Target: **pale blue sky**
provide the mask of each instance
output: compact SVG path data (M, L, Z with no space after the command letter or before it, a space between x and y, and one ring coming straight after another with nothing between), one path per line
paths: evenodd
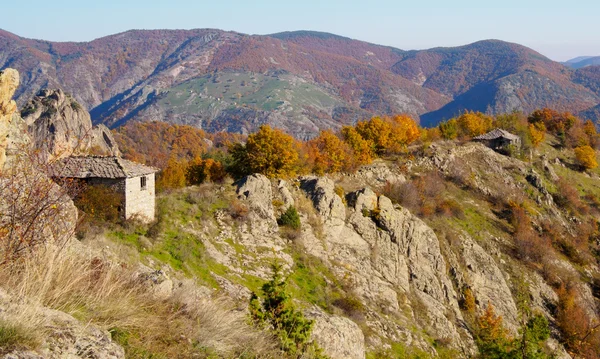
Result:
M482 0L415 0L411 1L373 0L356 1L324 0L277 1L265 0L217 0L213 1L173 0L169 1L113 0L88 1L60 0L9 0L2 7L3 16L0 28L24 37L58 41L84 41L132 29L174 29L215 28L253 34L265 34L283 31L302 30L324 31L379 44L392 46L407 50L428 48L438 46L455 46L491 38L520 43L530 47L553 59L563 61L579 55L600 55L600 1L588 0L555 1L551 0L509 0L489 2Z

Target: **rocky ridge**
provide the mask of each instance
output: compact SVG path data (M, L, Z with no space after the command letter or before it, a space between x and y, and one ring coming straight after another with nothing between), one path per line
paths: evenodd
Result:
M59 89L53 90L46 89L41 91L30 101L24 107L21 114L26 123L34 146L41 151L49 158L60 158L72 155L85 154L120 156L119 150L110 130L104 125L93 126L89 113L70 96Z

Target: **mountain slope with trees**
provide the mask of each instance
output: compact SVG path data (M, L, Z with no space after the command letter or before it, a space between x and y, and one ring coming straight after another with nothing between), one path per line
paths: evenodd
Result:
M23 84L15 97L21 106L42 88L62 88L91 112L93 121L115 127L130 121L158 120L196 126L212 132L225 130L246 133L255 131L263 122L282 128L300 138L314 137L321 129L337 128L377 114L407 113L432 126L467 109L500 113L516 110L527 112L546 106L578 114L600 104L600 97L593 84L586 84L585 75L548 59L526 47L495 40L487 40L464 46L416 51L406 51L350 39L332 34L304 31L291 32L260 36L210 29L191 30L134 30L82 43L61 43L28 39L0 30L0 68L11 66L22 72Z

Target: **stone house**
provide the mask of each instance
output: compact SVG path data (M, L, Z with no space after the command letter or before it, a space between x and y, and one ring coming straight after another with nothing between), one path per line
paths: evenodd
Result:
M473 138L474 141L482 143L494 150L498 152L505 153L509 153L511 148L519 149L521 146L521 141L520 137L504 130L497 128L487 133Z
M158 169L120 158L116 156L72 156L61 160L53 166L53 177L64 179L78 179L89 185L104 185L114 189L123 196L120 211L123 218L129 219L135 216L144 221L151 222L155 217L155 174Z

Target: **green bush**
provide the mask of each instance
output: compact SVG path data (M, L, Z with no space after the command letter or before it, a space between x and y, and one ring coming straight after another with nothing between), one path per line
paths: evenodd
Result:
M277 223L281 226L286 226L296 230L300 229L301 225L299 214L294 206L290 206L282 215L278 220Z
M281 273L281 265L274 264L272 267L273 272L272 279L261 287L264 295L262 303L254 292L250 298L249 309L252 320L259 327L270 327L278 338L280 342L281 349L294 357L305 357L306 354L313 358L326 358L321 352L320 348L313 342L309 341L314 323L315 321L305 318L301 311L296 309L289 294L286 289L287 282L283 277Z

